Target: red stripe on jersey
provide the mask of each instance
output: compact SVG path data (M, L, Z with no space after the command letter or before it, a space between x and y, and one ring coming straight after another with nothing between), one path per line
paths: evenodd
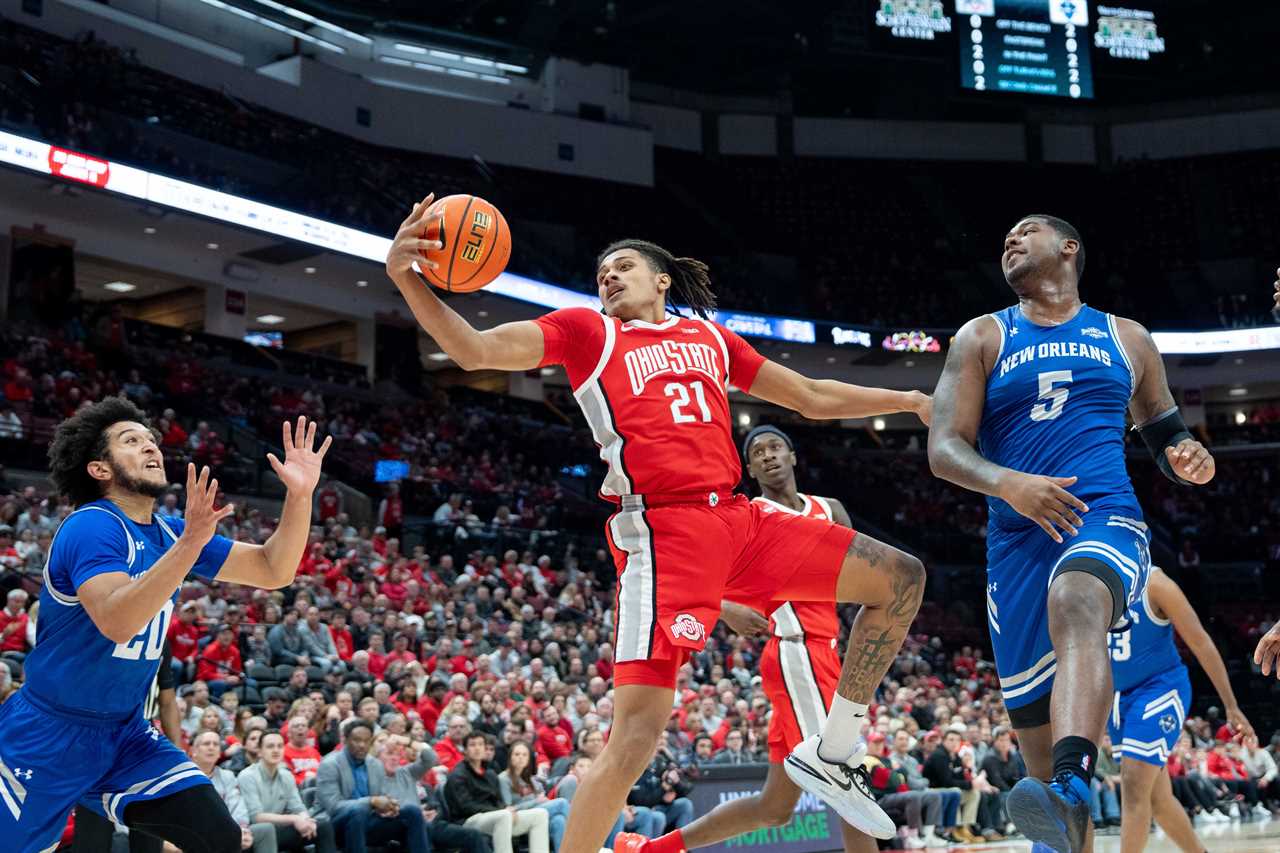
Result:
M778 600L766 604L765 612L769 615L771 632L777 636L790 636L803 635L807 638L834 638L839 636L839 620L834 602L791 602ZM820 497L798 494L805 505L799 511L762 497L756 497L755 501L776 508L780 511L820 519L832 520L830 507L826 500Z

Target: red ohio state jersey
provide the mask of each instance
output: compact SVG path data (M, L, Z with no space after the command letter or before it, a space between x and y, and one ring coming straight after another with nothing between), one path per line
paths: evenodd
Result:
M712 321L671 316L659 325L640 320L624 321L584 308L559 309L535 320L544 334L544 355L540 366L562 363L608 469L599 492L602 498L618 503L623 495L702 494L733 491L741 478L741 462L733 439L727 388L729 384L748 391L765 359L738 335Z
M834 602L804 602L774 601L767 604L765 612L769 614L771 633L778 637L837 638L839 634L839 620ZM829 502L822 497L798 494L804 505L799 511L763 497L755 497L754 501L764 506L767 512L771 507L774 511L834 521Z

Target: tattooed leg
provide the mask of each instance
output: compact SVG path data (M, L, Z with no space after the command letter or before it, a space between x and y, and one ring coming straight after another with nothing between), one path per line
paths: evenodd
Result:
M846 699L861 705L869 704L902 645L922 600L926 571L920 560L859 532L846 555L837 586L837 599L842 602L857 602L862 604L851 630L837 693Z

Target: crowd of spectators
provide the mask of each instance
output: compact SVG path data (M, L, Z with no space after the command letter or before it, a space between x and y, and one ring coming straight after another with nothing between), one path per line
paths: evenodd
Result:
M1200 269L1202 260L1252 258L1270 233L1280 161L1266 152L1177 160L1123 162L1110 169L1000 163L1000 180L1020 195L991 194L991 165L870 161L808 157L711 157L664 149L655 154L656 187L644 188L375 146L252 104L252 92L213 91L141 65L135 56L86 32L74 40L61 39L6 18L0 28L0 126L378 233L391 234L410 205L424 193L481 192L515 220L513 270L591 292L594 252L620 235L639 234L711 260L722 303L731 308L833 318L869 325L952 328L991 307L1004 285L986 277L1019 199L1055 198L1059 213L1083 227L1089 242L1088 293L1093 304L1125 314L1141 305L1146 320L1177 327L1202 327L1208 317L1227 328L1277 322L1265 293ZM685 246L690 230L700 235L698 247ZM1214 208L1211 224L1197 213ZM585 209L591 217L568 218ZM1135 235L1132 222L1147 224Z

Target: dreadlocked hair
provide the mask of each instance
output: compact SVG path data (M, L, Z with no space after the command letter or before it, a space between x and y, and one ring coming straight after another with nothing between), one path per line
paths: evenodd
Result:
M691 257L675 257L670 252L654 243L638 239L623 239L610 244L598 255L596 265L597 269L607 256L619 250L629 249L641 254L656 272L669 275L672 281L668 303L676 314L682 314L677 306L686 306L698 316L708 320L716 308L717 300L712 290L708 264Z
M137 422L151 429L151 425L143 411L126 397L117 395L83 407L72 416L59 424L48 450L50 469L49 476L58 493L66 495L76 507L103 497L101 485L85 470L90 461L106 459L108 449L108 428L113 424L125 421Z

